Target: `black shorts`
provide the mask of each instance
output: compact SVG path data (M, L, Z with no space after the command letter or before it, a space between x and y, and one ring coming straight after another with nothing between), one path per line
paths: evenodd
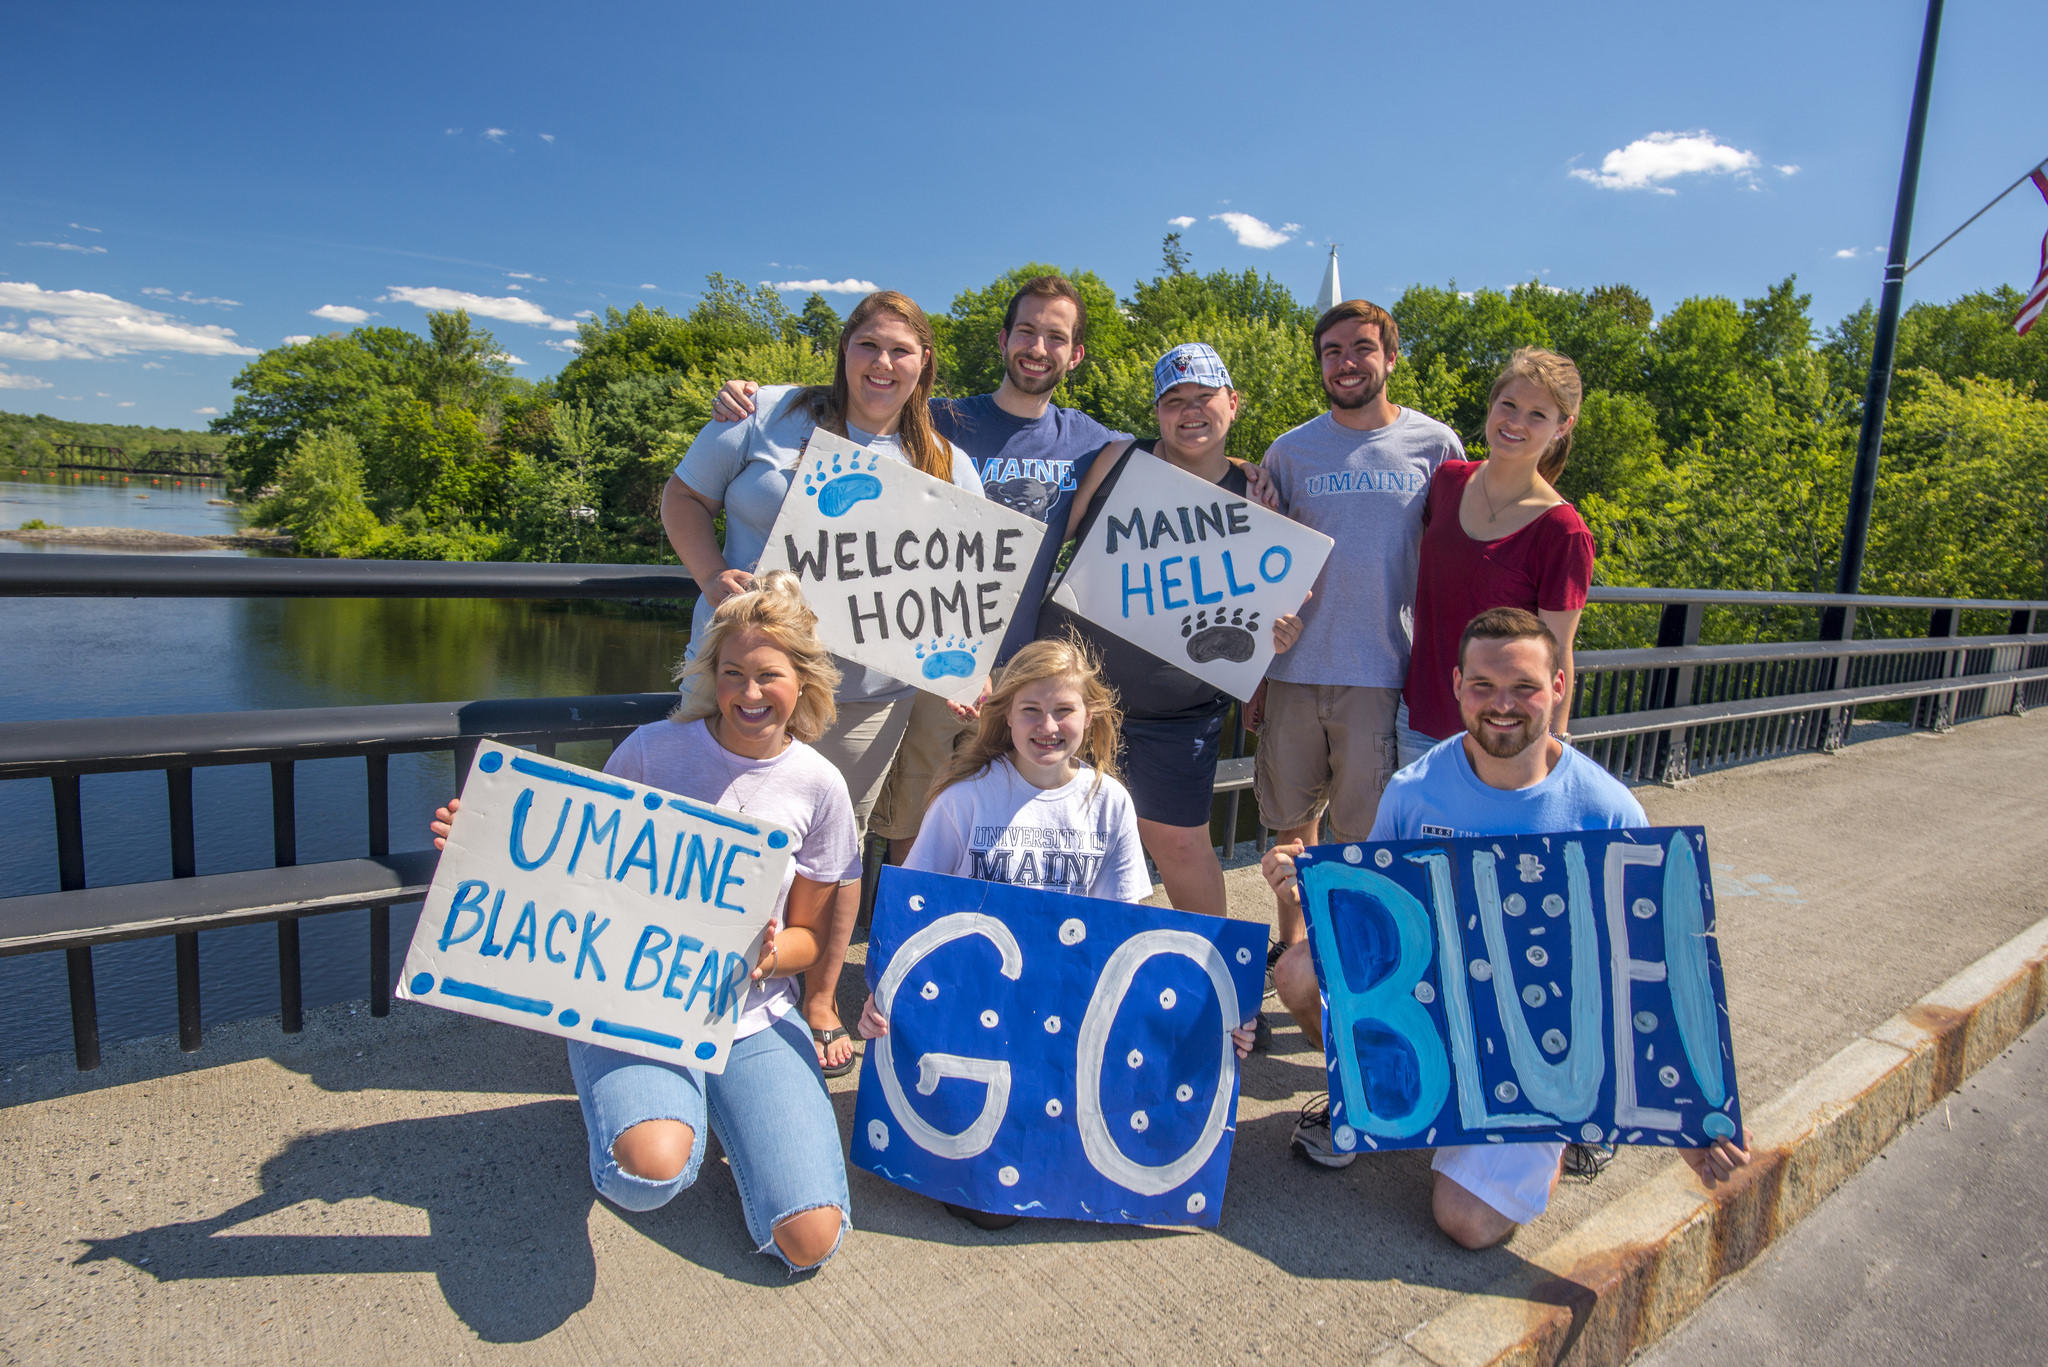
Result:
M1119 762L1138 818L1176 827L1208 827L1225 716L1220 712L1209 716L1175 720L1125 720Z

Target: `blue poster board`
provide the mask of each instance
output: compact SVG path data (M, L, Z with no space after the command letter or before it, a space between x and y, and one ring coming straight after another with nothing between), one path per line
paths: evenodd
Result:
M914 1192L984 1211L1109 1222L1213 1226L1220 1216L1238 1099L1238 1061L1228 1031L1256 1014L1263 993L1265 931L1259 924L892 868L882 870L868 950L868 983L891 1031L867 1044L850 1156L856 1165Z
M1558 1140L1695 1147L1742 1133L1704 831L1694 826L1479 838L1446 838L1315 847L1297 861L1316 971L1324 1000L1333 1141L1344 1150Z

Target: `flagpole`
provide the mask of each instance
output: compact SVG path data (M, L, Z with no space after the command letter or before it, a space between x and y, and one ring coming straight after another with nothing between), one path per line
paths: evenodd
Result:
M1884 280L1863 407L1862 422L1839 563L1836 593L1853 594L1859 591L1896 344L1910 234L1943 1L1929 0ZM1823 619L1822 639L1842 639L1850 623L1846 609L1829 608Z
M1907 275L1923 264L1934 254L1975 222L2012 192L2028 182L2036 172L2048 166L2047 158L2024 173L1957 228L1928 250L1906 268Z

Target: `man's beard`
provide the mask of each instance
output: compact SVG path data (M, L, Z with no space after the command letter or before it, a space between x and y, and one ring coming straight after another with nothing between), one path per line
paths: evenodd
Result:
M1517 716L1521 726L1512 733L1503 733L1483 725L1490 717L1483 713L1466 724L1467 732L1488 755L1496 758L1507 759L1515 757L1543 738L1545 731L1539 719Z
M1331 385L1328 379L1322 380L1327 399L1333 408L1350 410L1364 407L1372 403L1380 397L1385 387L1385 377L1381 377L1377 384L1369 384L1357 391L1356 396L1348 398L1342 397Z
M1043 376L1034 378L1023 373L1016 362L1006 360L1006 375L1011 385L1021 393L1034 396L1050 393L1058 386L1063 376L1056 368L1050 370Z

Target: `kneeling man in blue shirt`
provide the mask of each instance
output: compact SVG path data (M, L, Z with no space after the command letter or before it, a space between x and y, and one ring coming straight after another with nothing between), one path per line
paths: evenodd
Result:
M1627 789L1600 767L1550 735L1545 728L1565 686L1554 636L1533 613L1502 607L1476 616L1462 635L1453 682L1466 734L1443 741L1391 779L1379 804L1371 841L1648 827L1648 816ZM1567 1146L1558 1142L1439 1147L1434 1156L1433 1212L1438 1225L1455 1241L1471 1250L1494 1246L1545 1211L1565 1163ZM1278 995L1307 1035L1321 1038L1322 1003L1307 940L1290 947L1275 967ZM1322 1166L1344 1167L1356 1156L1332 1147L1326 1097L1305 1108L1292 1140L1295 1150ZM1706 1148L1679 1151L1709 1191L1750 1160L1748 1150L1728 1139ZM1270 850L1261 867L1278 896L1296 901L1293 858L1304 846L1299 841Z

